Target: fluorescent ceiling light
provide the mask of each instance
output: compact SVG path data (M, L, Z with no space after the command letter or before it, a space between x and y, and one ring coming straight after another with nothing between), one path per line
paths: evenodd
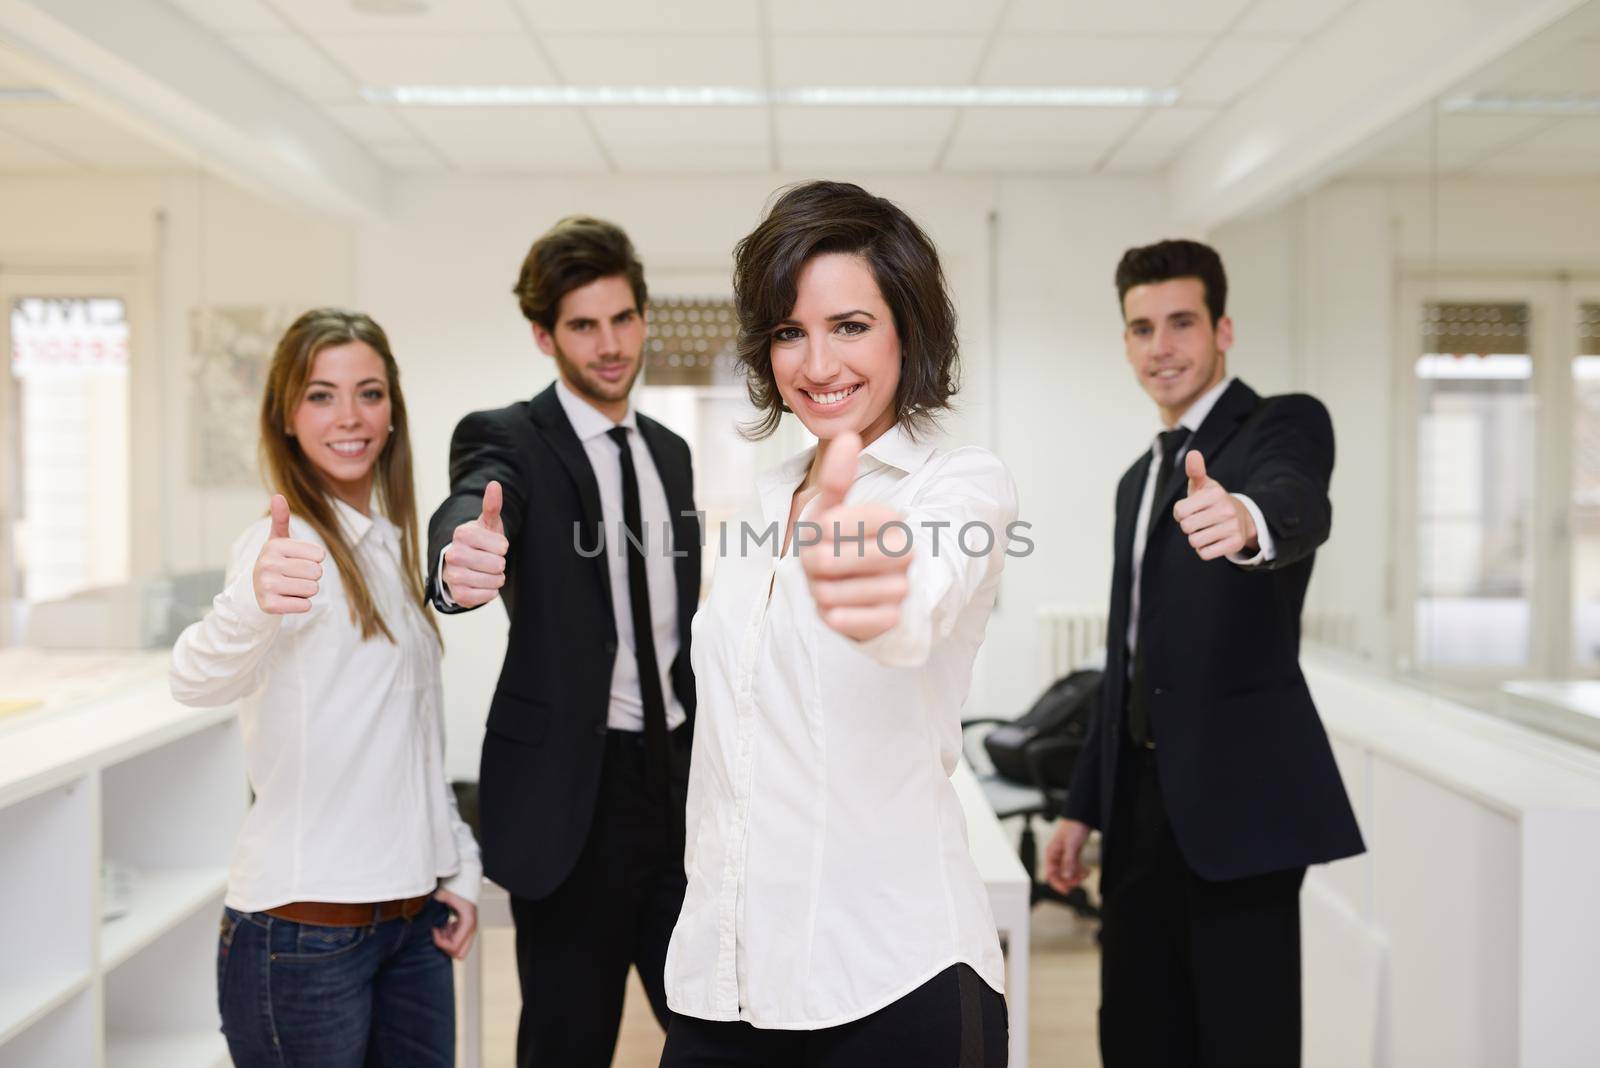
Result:
M57 101L62 99L59 94L47 88L30 86L12 87L0 86L0 103L50 101Z
M568 107L644 106L763 106L772 104L810 106L1061 107L1166 107L1177 102L1179 90L1129 87L896 87L802 87L772 90L715 86L414 86L364 87L361 95L370 102L414 106L545 106Z
M1447 112L1498 114L1570 115L1600 114L1600 96L1564 95L1515 95L1475 94L1445 99L1443 106Z

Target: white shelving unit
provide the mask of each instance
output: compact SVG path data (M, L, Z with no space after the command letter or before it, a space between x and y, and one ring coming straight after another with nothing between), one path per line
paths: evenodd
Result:
M40 698L44 710L8 726L0 750L0 913L17 918L0 961L0 1068L220 1068L230 1063L218 1027L215 988L216 937L231 845L248 801L242 745L232 709L192 710L176 704L167 691L164 653L118 656L100 692L87 684L74 659L62 657L63 685L52 689L48 656L30 650L25 672L7 671L10 653L0 654L0 696ZM125 912L102 920L101 866L107 860L133 873ZM12 694L20 678L29 692Z

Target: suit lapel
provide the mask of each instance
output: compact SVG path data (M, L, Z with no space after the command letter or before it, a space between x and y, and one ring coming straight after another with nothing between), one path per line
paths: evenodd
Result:
M563 409L552 385L532 399L529 410L531 419L553 452L568 472L578 490L582 515L582 544L590 545L595 531L602 529L603 519L597 483L586 453ZM592 558L609 603L611 595L609 575L605 554L601 552Z

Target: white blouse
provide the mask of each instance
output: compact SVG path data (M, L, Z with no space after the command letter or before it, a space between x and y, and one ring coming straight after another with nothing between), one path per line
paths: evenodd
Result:
M398 529L381 515L366 516L338 500L334 507L381 616L397 640L363 639L351 616L337 565L329 555L310 613L276 616L260 610L252 586L253 565L268 536L270 520L264 517L245 530L233 547L225 586L205 618L185 629L172 650L171 688L184 704L210 708L239 699L249 781L256 796L234 847L226 903L237 910L254 913L295 901L359 903L416 897L442 887L476 902L481 874L478 846L459 814L444 771L440 647L403 579ZM323 544L311 527L291 516L291 537Z
M905 514L914 536L909 593L896 628L863 644L844 638L821 622L795 551L776 559L795 490L813 461L810 449L759 479L760 507L732 522L707 600L694 620L692 650L698 696L687 810L687 893L666 959L666 987L670 1008L684 1015L778 1029L816 1029L843 1024L883 1008L956 963L969 964L994 990L1003 992L1003 961L985 889L970 857L963 814L950 778L961 752L960 714L1005 560L1008 529L1017 514L1015 486L998 457L977 447L944 452L913 441L896 426L866 448L846 502L880 501ZM966 532L970 554L957 546L958 532L973 522L995 532L992 546L977 527Z

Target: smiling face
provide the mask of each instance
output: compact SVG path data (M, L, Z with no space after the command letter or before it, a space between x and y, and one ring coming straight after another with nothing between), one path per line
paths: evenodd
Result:
M538 347L557 362L558 372L568 387L614 421L620 421L627 413L628 397L641 368L641 354L646 335L643 311L637 305L632 287L623 275L602 277L565 293L560 300L553 332L534 322L533 331Z
M1205 300L1205 286L1198 278L1184 277L1130 287L1123 298L1126 356L1142 388L1156 402L1166 425L1172 427L1198 398L1225 376L1226 355L1234 340L1231 320L1225 315L1213 324Z
M781 397L811 433L824 442L854 430L867 445L895 423L895 400L901 374L901 346L892 311L883 298L868 261L855 254L827 253L811 258L798 273L796 302L788 317L774 328L770 347L772 372Z
M364 513L369 509L375 466L388 441L391 418L390 388L384 361L371 346L359 340L325 347L315 355L310 375L292 415L290 431L304 454L334 495Z

